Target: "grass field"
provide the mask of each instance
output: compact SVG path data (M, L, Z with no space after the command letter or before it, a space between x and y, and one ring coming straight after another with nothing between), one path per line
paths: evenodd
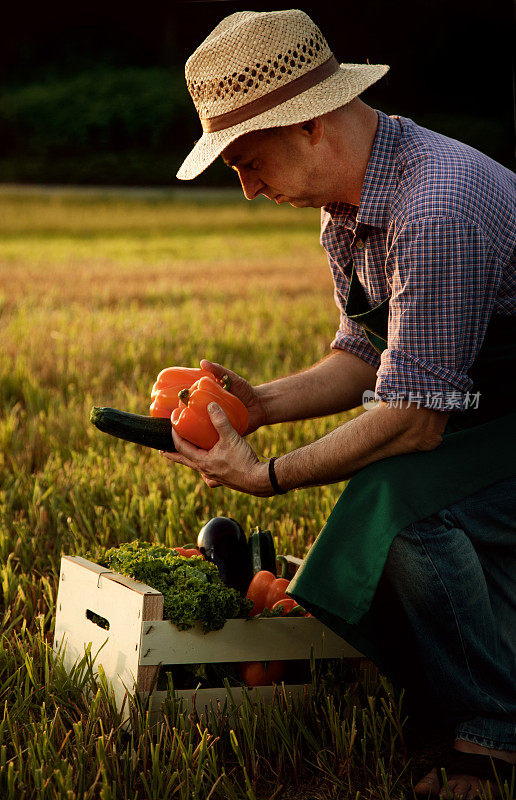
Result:
M157 454L100 434L88 421L91 405L106 405L146 414L151 386L160 368L175 364L197 366L201 356L221 362L256 384L303 368L325 355L338 323L328 266L318 242L318 212L226 199L196 201L67 194L16 195L3 192L0 197L0 547L2 634L0 649L0 695L4 708L0 726L0 797L7 798L132 800L310 798L412 798L399 697L372 669L351 674L349 685L294 707L286 697L257 716L245 705L230 732L227 716L201 720L182 714L172 700L157 742L152 737L144 711L132 698L133 733L124 734L107 685L93 678L85 664L70 677L50 658L60 554L83 555L96 544L113 546L136 538L173 545L194 540L203 522L216 515L233 516L248 531L257 524L272 529L278 551L304 556L344 486L309 489L266 500L208 487L184 467L173 468ZM345 416L261 429L249 438L260 456L277 455L324 434Z

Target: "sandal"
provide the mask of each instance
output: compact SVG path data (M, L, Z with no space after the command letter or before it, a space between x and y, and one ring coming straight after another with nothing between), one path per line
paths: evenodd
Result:
M483 780L489 780L493 788L497 787L499 782L501 786L507 781L510 789L512 780L516 783L516 764L512 764L502 759L486 755L459 751L452 747L448 749L438 761L436 768L439 781L439 791L443 788L444 784L441 768L445 769L447 782L455 775L470 775Z

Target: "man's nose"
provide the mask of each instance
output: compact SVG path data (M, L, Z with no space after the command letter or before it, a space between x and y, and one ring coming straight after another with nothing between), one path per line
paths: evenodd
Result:
M253 200L262 192L265 187L265 183L256 176L250 175L245 175L239 172L239 176L243 192L247 200Z

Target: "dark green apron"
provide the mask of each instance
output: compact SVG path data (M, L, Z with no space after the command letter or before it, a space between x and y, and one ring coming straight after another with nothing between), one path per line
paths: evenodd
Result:
M481 392L478 408L451 412L442 443L433 451L406 454L377 461L360 470L350 481L288 588L288 593L329 627L370 658L389 676L395 680L399 674L392 657L392 639L384 640L385 624L393 610L382 594L385 590L379 583L392 541L404 528L437 512L492 484L516 474L516 416L514 401L516 394L516 318L493 315L480 351L469 373L474 383L472 393ZM361 325L371 345L380 353L387 347L389 299L371 308L353 267L345 312L348 317Z

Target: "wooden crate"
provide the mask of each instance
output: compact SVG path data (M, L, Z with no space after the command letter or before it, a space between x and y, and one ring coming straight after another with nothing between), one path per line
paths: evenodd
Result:
M81 557L63 556L61 562L54 644L54 650L63 654L65 668L69 669L84 656L86 647L90 645L95 670L101 665L113 688L118 708L122 707L126 690L137 691L146 699L161 665L275 660L309 659L312 647L315 658L358 658L362 655L315 618L229 619L221 630L203 634L200 628L180 632L172 622L163 619L163 595L151 587L107 569ZM194 701L198 712L213 703L227 699L226 689L222 688L205 688L194 690L176 690L176 696L183 698L186 710L191 708ZM162 702L167 691L154 691L149 699L152 722L158 721ZM273 697L274 686L253 688L266 701ZM244 689L232 686L231 694L235 702L241 700ZM286 685L285 690L294 694L307 689L301 685ZM292 575L301 561L289 556L289 568ZM108 630L98 624L100 617L109 623Z

